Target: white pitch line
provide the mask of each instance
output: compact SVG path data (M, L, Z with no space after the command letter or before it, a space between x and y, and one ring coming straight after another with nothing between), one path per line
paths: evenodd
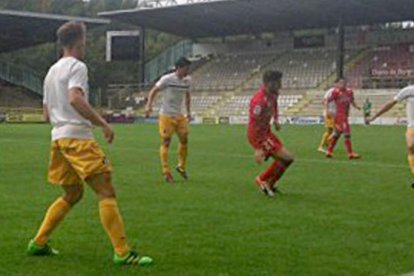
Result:
M297 158L295 162L302 163L313 163L326 164L330 165L335 164L357 166L384 167L382 168L395 168L408 169L408 165L397 164L393 164L377 162L372 162L360 160L356 161L342 160L329 159L329 160L306 158ZM238 158L249 159L253 160L253 152L251 155L243 154L238 154L215 152L192 151L190 155L201 156L219 157L230 158ZM101 147L112 154L112 152L118 150L123 150L141 152L147 152L158 153L158 149L149 148L129 147L117 146L105 144ZM8 139L0 138L0 141L6 142L25 143L37 144L44 145L48 145L50 142L36 141L25 141L13 139ZM111 146L111 149L107 148Z

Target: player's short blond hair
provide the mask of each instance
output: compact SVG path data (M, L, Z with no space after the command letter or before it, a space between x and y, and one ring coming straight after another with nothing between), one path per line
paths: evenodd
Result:
M86 27L84 23L72 21L64 24L57 30L57 37L58 43L61 47L66 48L70 48L74 46L76 42L77 42L85 36L86 32Z

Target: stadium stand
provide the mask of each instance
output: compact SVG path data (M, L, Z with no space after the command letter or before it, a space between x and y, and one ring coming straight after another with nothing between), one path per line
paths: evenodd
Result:
M41 99L40 95L34 93L24 88L17 86L11 84L0 80L0 108L41 108L42 104L41 103Z
M217 112L218 116L244 116L248 115L249 109L249 105L252 95L238 95L236 96L231 96ZM285 111L296 104L302 97L302 95L281 95L278 100L279 106L279 111L280 115L283 115Z
M223 98L222 93L218 93L214 94L207 92L201 92L196 94L191 97L192 115L195 116L201 116L205 114L205 112L206 112L218 104ZM152 116L157 116L161 106L161 96L158 96L155 102L153 110ZM183 105L183 110L185 110L184 107L184 102Z
M346 73L346 75L354 86L358 88L395 88L405 86L408 79L414 75L414 45L410 44L400 44L398 45L391 45L378 47L368 50L364 58L354 67Z
M335 51L331 49L312 49L308 50L292 50L286 53L269 65L264 69L276 69L281 71L284 73L283 82L283 87L290 89L305 89L314 88L318 86L331 75L333 74L336 68L335 57ZM261 79L260 75L258 75L247 88L252 89L261 85ZM350 51L345 55L345 60L347 61L356 54L356 51Z
M193 75L194 91L233 91L249 78L252 74L256 73L262 69L262 67L274 60L275 56L271 54L252 53L248 54L237 53L229 55L219 55L194 72Z
M397 90L381 89L358 89L354 90L355 96L355 100L361 107L364 100L368 98L371 102L373 107L372 111L374 112L378 110L384 103L390 100ZM299 109L296 113L305 116L322 116L322 104L324 92L318 91L310 91L307 95L307 100L306 104ZM404 104L399 104L396 108L389 112L389 117L400 117L404 116ZM351 116L362 117L362 113L354 108L351 108Z
M335 67L335 51L328 48L318 48L320 49L292 50L282 53L251 53L223 54L211 57L200 62L193 74L194 87L192 99L193 115L202 116L206 114L220 116L247 116L249 102L252 95L261 85L261 75L267 69L278 69L284 73L283 90L279 102L281 115L321 116L322 83L331 83ZM390 94L397 91L382 89L384 83L377 82L377 89L365 89L370 87L364 84L369 73L375 70L381 74L382 70L392 70L409 74L414 66L414 58L411 52L413 48L408 43L362 50L358 49L348 50L345 57L349 69L346 75L350 80L351 87L356 89L357 100L361 102L368 96L374 106L378 106L390 98ZM143 108L148 92L132 93L127 91L135 86L119 88L117 95L124 95L124 107L131 106L138 110ZM392 116L404 116L398 107L395 112L389 114ZM160 101L156 101L153 115L155 116L159 110ZM352 115L361 116L353 111ZM384 80L389 79L387 75ZM398 87L395 83L393 87Z

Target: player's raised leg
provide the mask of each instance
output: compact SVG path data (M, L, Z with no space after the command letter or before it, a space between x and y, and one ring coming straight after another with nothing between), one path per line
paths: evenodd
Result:
M187 120L183 115L183 117L179 119L177 132L179 140L178 155L178 164L176 168L177 172L185 179L189 179L186 171L186 167L188 151L188 128L187 124L188 124Z
M278 151L272 156L276 159L275 160L273 164L275 164L273 173L269 181L271 188L274 192L277 190L277 183L281 178L285 172L294 161L294 156L284 147Z
M160 155L161 164L162 168L162 172L165 179L168 183L175 183L171 173L171 168L169 164L169 149L174 131L174 124L173 120L170 116L160 115L159 120L159 129L161 138Z
M273 196L276 189L276 183L282 176L288 167L293 163L294 159L293 155L286 149L278 138L274 135L270 134L264 144L263 150L266 157L272 157L274 160L272 164L261 174L256 178L256 182L263 191L265 193L268 195Z
M318 151L325 153L326 152L325 148L327 148L329 144L330 139L333 133L333 128L328 127L327 126L324 134L323 134L321 142L319 146Z
M163 138L161 142L160 151L160 155L162 168L162 172L165 179L168 183L174 183L174 179L171 173L171 168L169 164L169 149L171 141L171 138Z
M30 241L28 248L28 254L33 255L55 255L59 252L52 248L48 244L48 240L51 234L65 217L66 215L77 202L82 198L83 192L83 188L82 184L75 184L73 185L63 185L64 195L55 200L55 202L51 204L47 211L43 221L34 239Z
M326 152L325 148L329 145L329 139L332 133L330 130L326 130L322 137L322 139L318 148L318 151L323 152L323 153Z
M99 174L88 178L87 182L97 195L99 200L99 210L101 222L112 243L114 250L114 263L120 265L138 264L144 266L151 264L152 262L151 258L147 257L141 258L137 252L132 250L131 249L127 242L125 233L124 224L119 210L114 187L112 184L112 177L110 172Z
M267 195L273 197L274 195L274 191L272 190L272 186L270 182L272 181L272 176L277 166L277 161L274 161L267 169L258 176L256 178L256 183L261 190Z

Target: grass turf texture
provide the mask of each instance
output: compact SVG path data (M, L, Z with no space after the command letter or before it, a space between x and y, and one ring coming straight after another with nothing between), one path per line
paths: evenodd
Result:
M49 148L49 127L45 125L4 125L0 126L0 163L1 177L0 194L1 242L0 275L122 275L134 272L144 275L385 275L406 273L414 270L414 191L409 188L411 177L407 163L403 127L353 127L354 148L364 157L358 161L346 161L342 138L332 161L316 151L323 130L322 126L284 126L281 136L288 149L295 153L297 159L280 184L284 194L275 200L264 197L254 186L254 177L266 167L255 165L252 151L245 140L245 126L192 126L190 135L189 182L180 181L173 186L164 183L161 177L158 151L159 139L156 125L116 126L116 138L114 146L103 146L114 166L114 180L129 239L143 253L153 257L156 263L151 269L120 268L113 265L110 243L99 223L97 200L89 188L83 200L76 206L52 237L52 245L61 251L59 256L50 258L26 257L25 250L29 239L33 237L49 204L60 194L60 189L47 185L45 180ZM171 161L175 161L176 137L170 155ZM102 136L98 133L99 142Z

